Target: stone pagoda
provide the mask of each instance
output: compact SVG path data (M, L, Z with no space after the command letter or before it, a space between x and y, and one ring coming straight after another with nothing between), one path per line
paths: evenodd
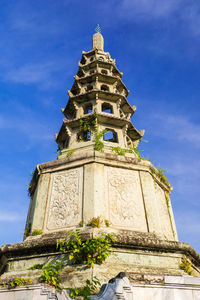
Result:
M154 167L150 161L146 160L139 155L137 147L141 140L145 130L137 130L131 122L131 118L136 111L136 107L130 105L127 99L129 92L122 80L123 73L119 71L109 53L104 51L104 39L100 32L93 34L92 45L92 50L82 53L72 88L68 92L69 97L66 107L62 110L64 117L60 132L54 136L59 147L57 160L37 165L29 189L31 198L23 243L3 246L0 253L0 267L1 277L4 281L14 277L28 277L37 283L39 270L32 271L28 270L31 266L52 261L61 255L56 248L56 239L67 235L69 231L79 229L83 237L87 239L102 233L115 233L115 238L113 242L113 252L103 264L96 265L92 268L84 268L78 265L67 264L62 273L62 283L64 287L75 286L82 286L86 278L98 277L101 282L106 282L121 273L116 279L108 284L98 297L94 295L93 299L130 299L127 293L134 291L134 285L145 287L154 283L160 284L163 288L174 284L174 278L179 278L184 286L190 283L183 280L186 269L183 262L189 265L190 270L196 281L196 289L200 288L200 283L197 279L200 275L200 255L189 245L178 241L175 223L170 198L171 186L162 172ZM94 228L91 224L91 220L98 220L100 228ZM116 293L117 286L121 286L121 298L117 298Z

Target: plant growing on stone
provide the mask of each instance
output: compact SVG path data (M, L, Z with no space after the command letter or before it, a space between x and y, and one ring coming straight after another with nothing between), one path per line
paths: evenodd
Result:
M62 261L58 260L54 262L56 263L49 263L43 266L42 269L41 275L40 277L40 281L48 284L55 287L55 288L60 289L60 281L61 283L60 275L59 271L63 269L64 268L64 264Z
M99 216L97 217L93 217L88 224L88 226L91 226L95 228L95 227L100 228L102 222L100 217Z
M102 139L104 135L107 131L106 129L99 131L98 132L98 128L95 132L94 143L95 143L94 146L94 150L103 152L104 145L104 141L103 143Z
M70 291L70 296L73 300L74 299L79 296L82 296L84 300L90 300L91 298L87 296L91 295L96 294L101 286L101 284L97 277L93 276L95 277L90 281L91 280L86 280L86 282L85 286L78 288L71 288L67 289Z
M31 236L35 236L43 234L43 231L36 229L34 229L31 234Z
M105 219L104 222L106 226L106 227L110 227L111 224L110 224L109 220Z
M100 264L110 255L112 243L114 238L114 234L102 234L98 236L85 240L83 240L78 229L76 232L71 231L67 240L65 239L57 240L57 246L60 251L64 253L68 251L68 257L72 264L84 264L92 267L96 264Z
M9 282L3 283L3 286L8 288L9 289L15 288L23 285L31 284L31 280L27 278L14 278L14 279L7 281Z
M30 235L31 229L31 223L28 223L26 226L24 233L24 237L26 238Z
M44 264L36 264L31 267L27 269L29 270L31 270L42 269L44 265Z
M189 262L185 256L181 258L181 262L179 266L179 268L185 271L188 275L192 275L192 268L191 268L192 266L190 262Z

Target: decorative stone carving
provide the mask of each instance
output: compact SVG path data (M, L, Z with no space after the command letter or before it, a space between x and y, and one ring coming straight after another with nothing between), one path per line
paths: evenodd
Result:
M170 219L169 211L167 205L164 192L162 188L157 184L155 184L155 189L156 201L158 206L159 214L161 217L160 223L161 225L161 230L163 234L166 239L174 240L172 225Z
M53 174L52 183L51 197L49 202L49 206L47 215L48 217L47 222L47 226L46 226L48 230L52 230L70 227L76 225L80 222L81 218L81 210L82 192L81 188L82 178L81 179L82 168L77 169L69 170L64 172L60 172L55 174Z
M147 227L146 222L143 202L140 181L138 172L131 170L108 167L107 179L108 181L108 194L109 206L110 220L112 224L119 227L123 227L130 228L136 230L143 231L147 231Z

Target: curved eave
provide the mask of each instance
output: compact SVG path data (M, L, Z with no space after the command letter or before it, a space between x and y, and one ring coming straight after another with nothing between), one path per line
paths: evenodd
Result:
M97 75L98 77L98 81L102 82L103 83L113 84L114 83L117 81L122 85L126 92L126 96L128 96L129 92L129 91L123 82L118 76L103 74L99 72L96 72L93 74L82 77L80 77L76 78L74 82L72 88L76 82L79 83L87 83L89 79L90 80L95 82Z
M142 138L142 135L140 131L136 129L130 120L123 118L117 117L111 114L105 113L100 113L102 114L97 114L97 122L100 124L104 124L104 126L115 126L121 128L122 128L127 125L128 125L128 130L127 130L129 135L132 140L137 140ZM90 117L88 116L92 116L95 114L86 114L81 118L77 118L72 120L64 119L63 118L63 123L61 128L56 139L56 141L59 141L59 139L63 133L67 135L66 128L66 127L73 128L71 129L76 128L79 126L80 126L80 119Z
M84 70L88 70L93 68L98 64L99 66L104 65L106 65L110 67L114 67L118 74L119 74L120 78L122 77L122 74L118 69L114 63L114 62L103 61L96 58L97 59L95 59L91 62L85 63L87 64L81 64L79 61L79 68L82 68Z
M135 112L127 100L125 96L120 94L103 91L95 89L91 90L93 91L86 92L82 94L77 95L70 97L70 98L65 108L63 113L65 114L66 111L69 103L71 101L75 101L79 103L96 99L96 94L98 94L98 98L104 100L110 100L114 102L119 100L120 98L122 101L122 106L126 111L127 113L131 113L132 116Z

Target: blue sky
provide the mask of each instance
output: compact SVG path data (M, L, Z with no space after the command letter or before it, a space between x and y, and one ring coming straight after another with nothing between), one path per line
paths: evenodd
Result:
M144 138L149 142L141 144L140 148L144 150L144 156L150 158L155 165L167 171L166 175L174 188L171 197L180 241L188 241L200 253L200 183L200 115L200 90L199 86L200 70L200 58L199 54L200 42L200 4L198 0L106 0L102 1L90 0L18 0L0 0L0 37L0 132L1 136L0 149L0 164L1 168L0 187L0 244L21 242L29 203L27 188L31 177L30 172L35 169L36 164L55 159L57 146L54 140L54 133L58 132L61 125L63 116L60 110L68 102L67 91L73 85L73 77L76 73L82 50L91 50L91 41L96 25L100 24L105 43L105 51L109 51L112 58L116 59L117 67L124 73L123 80L130 92L128 99L131 105L137 105L137 110L132 120L137 129L146 129Z

